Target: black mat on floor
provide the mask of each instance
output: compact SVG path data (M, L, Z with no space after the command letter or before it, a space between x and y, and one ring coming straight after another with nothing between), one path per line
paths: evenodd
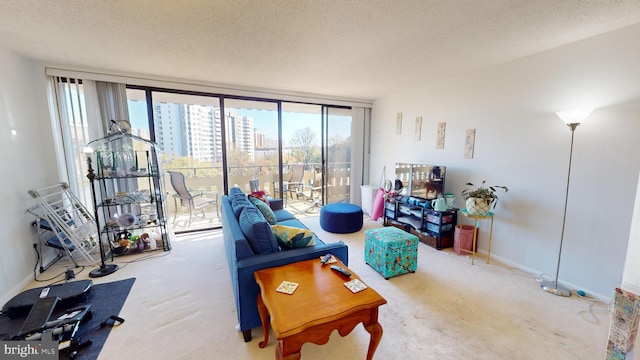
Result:
M93 315L91 319L81 325L77 333L82 342L90 340L92 344L79 350L76 359L81 360L88 360L97 359L98 355L102 348L113 326L100 326L104 322L112 315L118 315L135 281L135 277L123 280L107 283L93 285L89 292L78 302L73 306L91 305L91 309ZM0 340L10 340L12 336L19 332L24 322L25 318L21 318L11 319L4 314L0 316ZM56 307L54 315L67 309L59 309ZM66 359L63 353L59 359ZM121 326L127 326L126 322ZM111 324L111 320L106 323Z

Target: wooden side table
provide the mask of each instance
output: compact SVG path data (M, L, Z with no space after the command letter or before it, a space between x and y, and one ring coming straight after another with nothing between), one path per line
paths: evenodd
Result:
M472 266L474 263L475 255L477 251L477 237L478 231L475 229L479 228L479 220L490 220L490 228L488 248L487 259L487 264L489 264L490 260L491 247L492 241L492 232L494 215L491 211L485 215L468 214L466 207L460 210L460 211L463 216L470 218L474 220L474 225L473 244L471 250L459 249L459 251L467 252L472 254Z

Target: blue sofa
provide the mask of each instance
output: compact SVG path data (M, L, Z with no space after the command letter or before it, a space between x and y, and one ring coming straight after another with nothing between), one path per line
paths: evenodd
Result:
M254 277L254 272L261 269L275 267L310 259L318 259L329 252L337 257L348 266L348 247L342 241L326 244L314 235L316 245L288 250L281 250L275 241L269 224L262 214L256 216L257 207L247 200L247 196L238 188L232 188L228 195L223 195L221 201L222 227L225 249L234 295L240 331L242 331L245 343L251 340L251 329L262 325L257 307L257 297L260 291ZM307 228L289 212L282 208L282 200L274 200L269 203L279 225L302 228Z

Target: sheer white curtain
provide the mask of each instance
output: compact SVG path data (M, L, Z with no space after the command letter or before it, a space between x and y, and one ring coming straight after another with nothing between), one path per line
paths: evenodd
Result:
M125 120L129 123L129 115L127 102L126 85L122 83L116 83L99 81L95 81L95 86L99 109L101 117L101 122L104 127L105 134L111 125L111 120Z
M82 151L90 141L106 136L112 120L129 120L125 84L104 82L55 76L49 76L53 95L55 111L54 126L60 134L57 144L57 154L61 172L62 181L68 182L72 192L76 194L85 205L91 204L90 184L87 178L87 155Z

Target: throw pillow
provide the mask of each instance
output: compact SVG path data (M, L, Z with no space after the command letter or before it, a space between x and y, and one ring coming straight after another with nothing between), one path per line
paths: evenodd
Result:
M279 225L271 225L272 231L281 249L286 250L297 248L301 248L315 245L314 233L308 229L287 226Z
M262 213L266 221L271 225L277 224L277 220L275 215L271 208L263 201L255 196L249 195L248 198L251 203L256 206L258 210Z
M269 205L269 201L265 191L261 190L259 190L257 191L251 192L249 196L253 196L261 200L267 204L268 205Z
M238 219L241 230L255 254L265 254L279 251L277 240L275 238L271 228L262 215L254 206L248 206L243 209Z

